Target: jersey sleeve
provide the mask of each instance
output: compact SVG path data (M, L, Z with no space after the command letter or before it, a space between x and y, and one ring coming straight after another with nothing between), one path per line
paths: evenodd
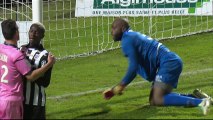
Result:
M138 56L137 52L136 47L134 44L134 39L133 41L130 37L129 39L125 39L123 44L122 45L123 52L124 54L128 59L129 64L128 67L127 71L123 79L122 80L122 84L127 85L136 77L138 65Z
M31 66L29 62L25 57L24 54L20 54L14 62L17 69L23 76L27 75L30 71L31 73Z
M51 77L52 67L46 72L45 72L44 76L43 76L39 78L35 81L39 86L48 87L50 83Z

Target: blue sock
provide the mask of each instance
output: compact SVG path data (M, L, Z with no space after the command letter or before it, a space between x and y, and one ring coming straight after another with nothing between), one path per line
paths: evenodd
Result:
M197 106L203 101L200 99L191 97L175 93L170 93L164 96L164 105L167 106Z

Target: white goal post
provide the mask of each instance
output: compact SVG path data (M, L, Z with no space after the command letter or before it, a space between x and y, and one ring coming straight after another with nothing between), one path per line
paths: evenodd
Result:
M21 23L19 27L23 30L19 44L23 44L28 42L28 34L29 26L34 22L41 22L45 25L46 31L45 38L43 39L43 43L46 49L52 52L56 55L58 60L77 57L93 55L106 51L115 49L120 47L120 44L113 41L111 35L111 24L115 17L124 17L129 19L131 27L133 30L141 32L159 40L173 38L195 34L204 32L213 31L213 0L2 0L0 4L0 21L10 18L15 20L19 23ZM0 31L1 44L3 39Z

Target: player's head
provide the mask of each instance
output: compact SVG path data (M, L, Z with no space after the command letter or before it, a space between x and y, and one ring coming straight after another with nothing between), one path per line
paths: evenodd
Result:
M112 24L112 29L111 33L113 37L114 41L118 41L121 40L123 34L128 28L129 30L129 24L127 20L122 18L117 18L117 20L116 18Z
M39 45L41 41L44 37L45 29L44 25L38 22L37 23L33 23L30 27L29 34L29 41L31 45Z
M18 27L16 23L17 22L11 19L6 19L8 20L4 20L1 24L2 31L3 35L6 40L15 40L13 41L17 40L18 42L19 38L19 34Z

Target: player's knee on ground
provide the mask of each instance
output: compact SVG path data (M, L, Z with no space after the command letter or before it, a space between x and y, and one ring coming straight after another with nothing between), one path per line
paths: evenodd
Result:
M152 96L150 102L151 105L160 106L164 105L164 95L165 95L171 92L172 90L172 86L161 82L155 82L153 88L152 87L153 91Z
M149 102L151 106L159 106L163 105L163 94L160 94L162 93L158 91L156 92L155 93L153 89L152 92L153 90L152 95L150 92L150 95ZM156 89L155 88L155 90L156 90Z
M153 98L149 101L151 106L162 106L163 104L163 96L156 95L158 96L153 96Z
M161 89L163 88L156 85L154 85L152 96L150 101L150 105L158 106L162 106L163 104L164 99L163 101L163 99L165 94L167 93L165 89Z
M156 106L160 105L159 99L156 94L154 98L153 91L152 89L152 92L150 94L149 102L151 106ZM158 94L158 96L159 96L159 95Z

